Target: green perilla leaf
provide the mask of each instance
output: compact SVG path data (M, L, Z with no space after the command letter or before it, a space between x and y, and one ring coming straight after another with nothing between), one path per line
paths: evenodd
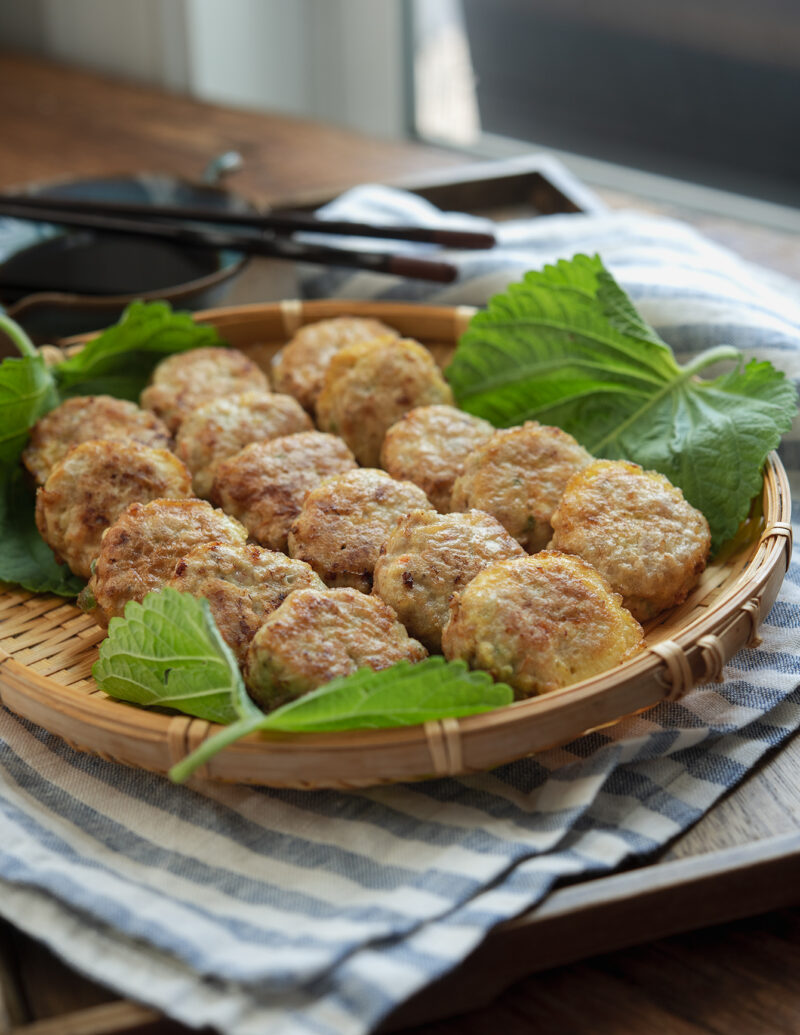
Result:
M764 460L790 426L798 405L795 386L768 362L745 362L737 349L723 345L704 353L682 368L654 330L647 325L597 257L579 256L527 275L473 318L446 373L459 406L503 428L534 419L563 428L597 457L630 460L665 474L708 519L715 549L732 536L747 515L753 495L759 491ZM697 377L700 370L724 360L736 363L732 370L710 381Z

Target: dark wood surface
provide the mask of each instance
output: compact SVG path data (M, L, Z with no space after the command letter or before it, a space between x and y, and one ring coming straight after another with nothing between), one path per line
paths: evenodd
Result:
M0 54L0 186L5 189L30 182L140 171L165 172L197 180L209 160L230 149L242 154L245 166L232 180L237 190L258 202L292 202L339 191L359 182L378 182L463 164L463 159L448 152L376 140L323 125L276 115L225 109L156 90L130 86L108 78L15 55Z
M254 200L295 204L366 181L393 182L459 167L465 161L452 153L406 144L380 141L275 115L227 110L15 56L0 56L0 189L38 180L140 170L166 171L196 178L210 156L234 147L245 156L245 168L231 184ZM792 1033L800 1030L800 910L783 907L774 912L568 964L521 979L489 1005L459 1017L414 1028L418 1035L456 1035L496 1031L609 1035L654 1031L668 1035ZM620 886L596 882L589 924L569 888L552 896L543 910L514 923L508 939L488 943L485 952L498 945L495 970L504 968L504 952L514 977L526 971L526 950L537 970L573 956L646 940L650 908L670 915L669 861L703 864L720 853L800 832L800 749L797 738L770 758L696 826L636 876L640 886L651 875L660 897L645 897L627 915L603 913L602 900ZM78 976L31 939L0 924L0 1030L42 1035L95 1035L119 1031L176 1032L182 1029L144 1008L121 1005L113 994ZM720 883L714 912L704 891L696 901L700 923L800 901L791 862L751 871L744 885ZM674 210L713 238L774 269L800 277L800 242L795 236L697 212ZM295 278L285 263L254 264L236 285L231 302L275 298L293 293ZM466 967L451 979L441 1008L452 1011L479 1002L481 976ZM665 210L626 196L604 192L611 205L641 204L652 212ZM553 916L570 900L574 906L553 927ZM661 937L671 928L652 924L649 929ZM689 885L684 875L674 894Z
M794 1035L800 1027L800 909L792 908L652 942L526 977L485 1007L445 1020L403 1029L401 1035L526 1035L535 1031L539 1035ZM7 1030L17 1035L103 1035L120 1032L130 1035L188 1035L189 1030L135 1004L121 1007L115 997L76 975L38 945L5 928L0 928L0 939L15 953L23 974L23 1001Z

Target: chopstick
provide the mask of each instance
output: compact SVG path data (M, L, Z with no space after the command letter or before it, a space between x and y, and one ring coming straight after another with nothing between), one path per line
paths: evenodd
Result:
M496 240L492 233L452 229L370 224L338 220L322 220L306 213L289 211L264 213L254 212L247 213L210 210L206 208L169 205L154 205L125 202L114 202L21 195L0 194L0 204L20 205L30 209L44 209L77 214L134 217L147 220L160 219L240 226L258 230L269 230L278 233L310 232L335 235L372 237L432 244L463 249L486 249L495 246Z
M165 240L174 244L215 250L228 249L249 254L323 265L334 265L445 283L456 280L458 269L449 263L409 256L336 248L324 245L299 242L290 238L198 229L180 224L151 222L100 215L73 213L60 210L0 201L0 214L31 221L46 222L118 234L127 234Z

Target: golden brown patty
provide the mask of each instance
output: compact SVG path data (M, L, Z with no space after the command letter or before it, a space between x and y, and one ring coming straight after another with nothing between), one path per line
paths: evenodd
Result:
M140 400L142 407L152 411L166 423L171 432L176 432L185 418L192 410L217 397L241 394L248 391L268 391L270 386L266 374L242 352L232 348L206 347L172 355L158 364L153 373L150 385L142 392Z
M541 425L537 422L527 422L521 426L495 432L487 442L466 457L463 474L455 481L451 500L452 510L459 511L476 508L493 515L514 538L531 553L544 548L552 535L551 518L570 477L591 462L591 455L569 435L558 428Z
M29 442L22 455L23 462L39 484L44 484L51 470L73 446L89 440L132 441L154 448L169 449L172 443L168 429L155 415L140 408L134 403L104 395L76 397L69 399L37 421L32 430Z
M435 508L442 513L449 513L452 488L457 477L463 472L464 464L469 453L486 442L496 430L490 423L448 405L432 405L414 408L386 432L381 451L381 466L395 478L410 480L422 488Z
M273 360L273 381L277 390L292 395L308 410L313 412L329 364L333 356L345 346L381 336L396 336L397 332L380 321L373 319L344 316L319 321L301 328Z
M599 570L622 596L624 605L641 621L649 620L663 610L683 602L705 567L710 548L710 531L705 517L684 499L682 492L661 475L628 462L598 460L570 480L553 519L553 548L582 557Z
M325 477L352 469L356 466L354 458L342 440L334 436L312 431L282 437L263 443L254 443L218 465L211 498L244 523L250 533L260 544L274 550L286 550L288 530L298 514L307 493Z
M384 545L374 571L374 592L393 608L409 632L433 651L440 651L442 629L450 617L449 603L454 593L462 589L483 569L502 560L526 556L522 547L489 515L477 510L443 515L430 510L416 510L402 518Z
M360 464L367 467L377 467L385 431L416 406L452 402L452 393L429 351L412 339L382 338L345 347L332 358L317 403L317 419L321 429L341 436L349 445Z
M183 463L167 450L150 448L135 442L110 442L101 440L84 442L72 448L53 469L44 486L38 489L36 503L36 524L44 540L75 574L88 578L92 561L98 556L102 534L132 502L164 498L182 499L192 495L190 475Z
M94 615L99 624L105 625L112 616L122 615L128 600L142 601L149 592L165 585L172 577L178 562L200 544L216 541L244 545L248 533L242 525L204 501L159 499L146 504L132 503L104 534L93 574L88 587L88 599L93 598L97 606Z
M207 599L222 636L235 653L240 664L244 663L250 641L267 616L277 608L291 592L303 588L325 589L324 584L308 565L288 558L283 554L266 550L251 544L212 542L195 547L177 563L174 574L168 585L176 590Z
M176 454L186 463L193 475L193 486L197 496L208 497L212 487L215 471L219 462L234 455L250 443L270 440L280 436L313 429L311 420L296 400L287 395L263 392L249 392L239 395L217 398L192 411L182 423L176 438Z
M644 640L641 627L621 604L621 599L595 569L578 558L547 550L531 557L500 562L479 573L451 603L451 617L443 632L443 651L447 659L463 658L470 667L484 670L514 688L517 699L548 692L603 672L638 653Z
M265 707L271 708L323 685L334 678L348 675L363 667L381 670L401 660L420 661L428 654L422 645L410 638L390 607L378 598L367 596L352 588L317 590L311 589L294 591L280 607L269 616L253 638L248 655L245 678L254 698Z
M327 478L307 494L301 510L289 533L288 544L290 554L309 563L329 586L353 587L368 594L372 585L372 574L382 546L400 517L412 510L429 508L429 503L423 491L410 482L397 481L383 471L363 468Z

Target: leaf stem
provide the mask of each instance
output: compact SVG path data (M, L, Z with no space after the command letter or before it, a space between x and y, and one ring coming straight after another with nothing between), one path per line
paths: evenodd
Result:
M12 341L22 356L29 356L34 357L38 355L38 351L31 340L21 326L9 317L0 313L0 331L4 332Z
M707 350L683 367L679 367L680 373L677 377L666 383L662 389L651 397L648 402L636 411L598 442L588 443L587 447L596 455L601 455L600 452L611 440L616 439L631 425L639 421L646 412L654 407L667 395L673 392L682 384L694 377L698 371L719 361L727 359L737 360L741 359L741 353L735 347L723 345Z
M701 370L720 361L727 360L737 361L741 359L741 353L737 348L727 345L720 345L703 352L689 363L681 367L682 375L681 380L685 380L689 377L693 376Z
M194 771L227 746L245 736L259 729L265 718L264 714L241 719L225 727L212 737L205 741L201 745L179 762L172 766L168 773L169 778L176 783L182 783L191 776Z

